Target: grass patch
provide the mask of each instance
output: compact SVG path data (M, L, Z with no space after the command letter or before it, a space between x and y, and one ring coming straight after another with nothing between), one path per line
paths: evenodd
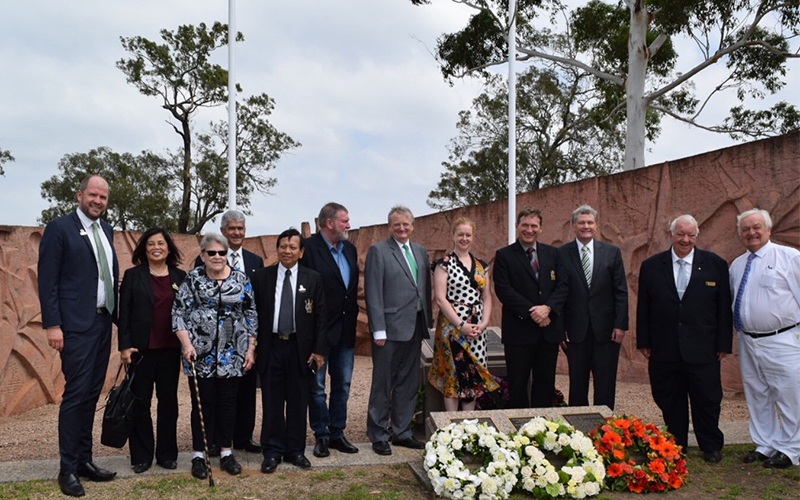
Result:
M326 471L312 474L311 479L312 481L319 482L329 481L339 479L343 479L347 476L344 471L334 469Z

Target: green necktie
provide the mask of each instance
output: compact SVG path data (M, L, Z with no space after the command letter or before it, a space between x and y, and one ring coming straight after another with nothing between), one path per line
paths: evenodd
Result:
M92 224L94 240L97 250L98 261L100 266L101 277L104 283L105 289L105 302L107 310L112 314L114 310L115 302L113 283L108 263L107 257L99 232L99 225L97 221Z
M406 257L408 260L409 266L412 272L412 276L413 276L416 283L418 280L418 271L416 263L412 254L409 249L408 244L403 244L403 248L405 252Z

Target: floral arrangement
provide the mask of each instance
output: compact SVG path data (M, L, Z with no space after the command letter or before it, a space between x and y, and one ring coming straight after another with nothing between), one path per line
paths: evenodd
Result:
M520 460L513 443L508 436L485 424L478 424L476 420L467 420L457 423L453 423L436 431L427 443L424 465L436 495L451 499L506 499L517 482ZM474 472L467 467L465 460L467 454L471 454L482 466Z
M591 439L570 425L560 420L553 421L540 417L536 417L525 424L513 438L514 442L518 448L521 464L519 481L517 486L539 498L569 497L578 499L596 495L601 491L606 472L601 458L594 446ZM545 456L545 451L567 460L559 470Z
M621 417L609 417L605 424L599 424L590 434L596 448L606 465L606 486L613 491L629 491L637 493L661 492L680 488L684 483L688 472L681 448L675 444L674 437L669 433L660 431L654 424L644 424L639 418L623 416ZM640 464L633 460L637 454L641 457Z

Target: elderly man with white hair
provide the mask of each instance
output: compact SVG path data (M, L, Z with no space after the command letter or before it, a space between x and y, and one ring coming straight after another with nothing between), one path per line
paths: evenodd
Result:
M763 461L765 467L784 468L800 464L800 355L800 250L770 242L772 221L767 211L755 208L741 213L737 218L738 233L747 251L733 262L730 269L730 284L733 297L734 326L739 336L739 352L743 384L750 414L750 435L757 449L743 458L745 463Z
M672 247L649 258L642 263L639 278L637 317L637 346L649 361L649 373L653 397L662 412L667 428L685 450L688 446L689 416L689 401L696 438L707 462L716 463L721 460L724 437L719 427L722 393L720 370L720 359L732 351L731 299L727 261L713 253L695 247L700 232L697 221L690 215L681 215L672 221L670 228Z

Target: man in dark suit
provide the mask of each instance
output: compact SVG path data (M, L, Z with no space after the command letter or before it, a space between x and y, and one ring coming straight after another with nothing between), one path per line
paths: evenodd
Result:
M517 241L497 251L494 264L495 293L502 304L502 334L510 391L510 404L512 408L551 407L554 395L556 366L559 342L564 340L563 324L559 316L560 308L551 299L561 279L557 274L558 252L556 248L536 241L543 228L543 218L540 209L526 208L519 212L517 219ZM528 385L531 374L533 376L529 400Z
M255 422L257 375L255 370L248 370L241 378L238 389L236 415L233 436L233 445L234 449L257 453L261 452L261 448L252 438ZM264 267L263 259L242 247L246 234L245 214L237 210L228 210L221 217L221 234L227 239L229 247L228 260L230 267L245 273L248 278L252 283L256 271ZM216 444L212 444L212 455L219 454L219 448ZM203 265L202 259L198 256L194 267Z
M572 212L572 222L577 238L559 248L560 274L564 275L567 286L559 291L555 300L562 305L567 338L566 343L570 379L569 406L587 406L590 372L594 381L594 405L606 405L613 410L615 402L616 378L620 346L628 326L628 296L626 276L620 249L616 246L595 240L598 212L588 205L582 205Z
M259 325L256 366L261 378L263 410L261 441L264 458L261 469L265 473L273 473L282 459L300 468L309 468L311 464L304 454L310 383L315 371L324 364L326 315L323 283L320 274L297 263L303 254L303 242L299 232L292 227L279 235L277 246L279 263L256 272L253 282Z
M373 339L372 353L373 369L368 411L367 431L374 453L387 456L392 453L389 441L391 434L393 444L414 449L423 449L425 445L413 437L411 426L419 388L421 341L429 336L429 329L432 325L430 267L428 255L424 247L410 241L414 222L413 213L405 206L395 206L389 211L388 220L390 238L370 246L365 265L365 293L370 329ZM390 434L389 418L393 429Z
M662 412L667 427L685 451L688 447L689 401L697 440L707 462L717 463L722 459L721 450L725 441L719 423L722 395L720 361L732 348L731 290L728 285L729 275L726 261L713 253L695 248L699 230L696 220L690 215L681 215L671 223L670 231L673 244L671 249L648 258L642 263L639 278L637 317L637 346L649 360L649 373L653 397Z
M311 383L311 398L309 408L310 424L316 439L313 454L318 457L328 457L330 448L346 453L357 453L358 449L344 437L347 415L347 407L354 364L354 350L358 312L357 295L359 273L356 247L348 241L349 213L343 205L331 202L322 207L318 218L319 232L304 241L304 252L300 264L321 273L323 280L327 313L326 324L327 349L326 361L317 372ZM326 370L330 373L330 405L326 400L325 384Z
M119 268L114 248L112 226L99 219L107 206L109 191L108 183L100 176L90 175L83 179L77 194L78 211L51 221L46 227L40 244L38 270L39 295L42 314L42 325L47 331L49 345L60 352L62 372L65 378L65 388L59 412L59 437L60 469L58 480L62 493L71 496L82 496L86 493L78 477L85 477L93 481L110 481L116 474L98 467L92 460L92 430L96 404L104 383L110 352L112 318L116 314L117 286Z

